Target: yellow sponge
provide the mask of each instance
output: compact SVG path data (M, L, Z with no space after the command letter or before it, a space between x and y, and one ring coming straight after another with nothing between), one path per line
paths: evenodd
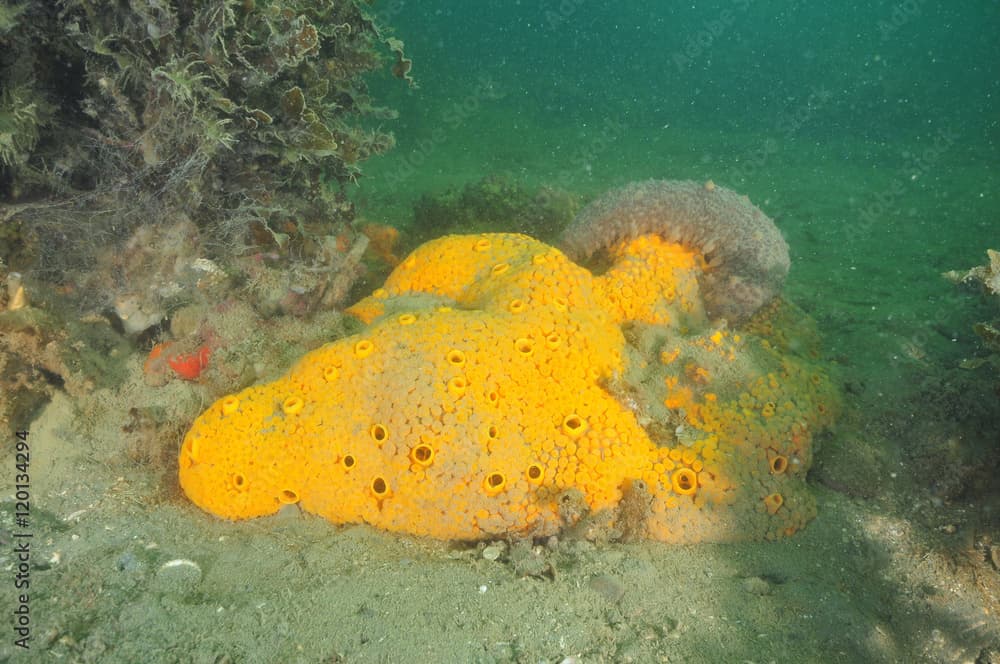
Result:
M699 254L649 235L622 243L609 270L597 278L556 249L520 234L448 236L425 244L401 262L380 289L348 310L369 325L362 333L333 342L304 356L282 379L221 398L195 421L180 451L180 484L193 502L208 511L231 520L267 515L294 503L335 523L368 523L388 530L449 539L476 539L509 534L540 536L558 532L581 516L565 507L567 491L578 491L590 511L614 527L623 493L636 479L648 486L653 505L639 528L651 538L681 542L772 537L792 533L813 515L812 503L803 481L809 463L811 434L830 420L835 400L823 371L752 334L710 329L698 291L697 277L706 267Z

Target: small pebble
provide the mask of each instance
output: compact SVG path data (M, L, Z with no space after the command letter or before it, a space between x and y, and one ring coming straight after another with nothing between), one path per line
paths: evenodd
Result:
M132 573L139 572L142 568L142 564L134 554L130 552L124 552L116 561L116 569L121 572Z
M769 595L773 592L773 586L766 580L758 576L750 577L744 579L741 584L744 591L753 594L762 596Z
M489 545L483 550L482 555L484 559L492 561L498 560L503 553L506 547L504 543L500 542L494 542Z
M161 592L180 595L188 594L197 587L201 580L202 574L200 566L193 561L186 559L175 559L165 562L159 569L154 580L154 589Z
M54 627L50 627L41 635L40 644L42 648L49 648L56 640L60 635L59 631Z
M612 603L616 603L621 600L625 593L625 588L619 581L610 575L600 574L590 579L588 583L589 587L596 592Z

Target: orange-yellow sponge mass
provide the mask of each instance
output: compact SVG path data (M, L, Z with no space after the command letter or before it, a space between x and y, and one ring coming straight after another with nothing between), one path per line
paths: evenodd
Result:
M609 250L612 266L599 277L571 261L559 250L520 234L447 236L424 244L400 263L381 288L348 310L368 325L361 333L335 341L304 356L282 379L221 398L198 418L183 441L179 462L181 487L199 507L227 519L271 515L292 502L335 523L368 523L387 530L450 539L479 539L501 535L543 536L580 524L671 542L716 541L775 537L792 533L811 517L815 507L804 482L814 433L829 422L837 400L825 374L808 355L813 338L791 306L777 300L739 332L710 323L698 291L698 276L708 267L697 252L650 235L623 240Z

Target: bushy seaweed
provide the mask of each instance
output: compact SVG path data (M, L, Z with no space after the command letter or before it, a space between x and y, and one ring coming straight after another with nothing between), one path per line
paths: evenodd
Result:
M957 284L972 285L992 301L995 306L991 310L993 319L974 324L973 330L980 339L983 347L991 355L962 362L965 368L975 368L988 361L1000 369L1000 310L995 307L1000 304L1000 251L987 250L988 263L965 271L952 270L943 274L945 278ZM1000 394L1000 386L997 393Z
M413 217L408 244L415 245L442 234L480 232L521 232L543 240L552 240L571 221L579 206L578 199L566 192L544 186L534 191L505 175L491 175L457 188L453 188L440 193L423 195L414 205Z
M360 0L193 0L144 0L120 1L63 0L58 3L37 1L0 4L0 201L0 223L20 222L44 240L50 252L73 247L75 251L126 236L136 225L187 216L195 222L220 253L237 252L249 244L291 250L300 258L309 254L310 239L349 233L353 211L343 194L343 187L358 178L362 161L393 146L393 137L362 120L391 118L393 112L373 106L362 76L386 64L407 82L410 65L399 40L385 36Z

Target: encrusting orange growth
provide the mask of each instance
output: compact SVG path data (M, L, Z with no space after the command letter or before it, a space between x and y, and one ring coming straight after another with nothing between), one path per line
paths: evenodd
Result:
M481 539L501 535L541 536L556 533L581 519L580 510L565 509L567 491L582 493L588 523L612 533L638 510L618 509L624 494L638 480L648 489L652 507L629 529L669 543L773 538L793 533L814 515L813 503L804 482L814 432L829 423L837 401L824 371L786 346L708 321L698 289L698 276L708 268L698 252L649 234L620 242L610 250L611 266L601 277L592 274L549 245L516 233L442 237L423 245L399 263L382 288L347 310L368 325L360 334L335 341L306 355L281 379L222 398L199 417L186 436L180 452L180 485L202 509L232 520L272 514L290 502L337 523L368 523L387 530L448 539ZM810 339L802 338L795 348L809 347ZM782 328L783 338L801 331ZM749 328L770 324L752 319Z

